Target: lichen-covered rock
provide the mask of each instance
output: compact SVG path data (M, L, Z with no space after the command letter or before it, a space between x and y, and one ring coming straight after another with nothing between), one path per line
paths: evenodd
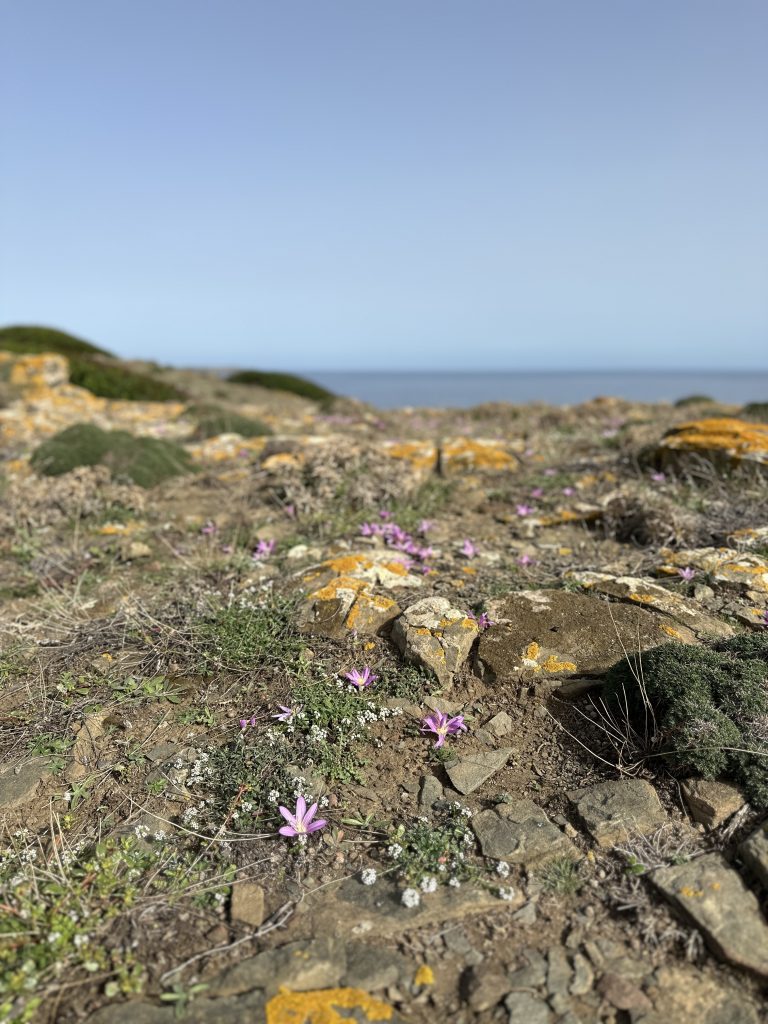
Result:
M764 888L768 888L768 822L763 822L763 824L745 840L739 845L739 853L743 861L758 879Z
M702 932L708 945L719 958L768 978L768 928L755 895L747 889L738 873L728 865L719 853L710 853L686 863L658 869L650 875L651 880L667 899L684 913Z
M467 659L478 630L477 624L462 611L453 607L447 598L430 596L412 605L394 622L392 638L406 658L434 673L442 685L450 685L456 673Z
M520 462L513 450L521 450L521 445L498 439L483 439L463 437L445 438L440 446L440 470L443 476L450 477L476 473L487 474L515 472L519 468Z
M731 625L703 611L697 602L672 592L650 579L625 576L617 577L607 573L584 572L569 574L570 578L578 580L585 589L624 601L631 602L662 613L693 631L697 637L709 636L722 637L732 636L734 631Z
M596 843L602 847L610 847L627 840L633 833L648 834L654 831L668 819L653 787L646 781L638 779L623 779L598 784L568 793L568 799Z
M414 484L418 485L426 482L436 472L438 461L438 451L436 445L431 442L412 440L405 441L391 440L385 440L380 443L380 450L391 459L400 461L409 466Z
M690 466L690 460L686 461L686 456L693 455L705 458L716 463L736 465L746 463L768 471L768 425L743 421L735 418L712 418L685 423L671 429L663 436L656 451L656 456L663 469L668 466L683 467Z
M688 567L708 575L712 582L743 593L751 591L761 594L768 594L768 562L761 556L732 549L707 547L695 549L672 550L667 548L662 548L659 553L662 563L657 571L663 576L678 576L678 569Z
M645 610L642 606L614 605L594 597L558 590L518 591L489 603L489 613L495 624L481 635L475 660L475 671L488 682L529 681L600 675L629 653L637 653L674 639L694 642L693 633L665 616Z
M694 820L703 824L709 828L715 828L729 819L745 805L746 801L742 790L731 783L716 780L695 778L683 781L681 789L684 799Z
M303 571L295 579L295 584L308 592L298 611L296 624L303 631L338 639L353 630L365 634L375 634L395 619L402 610L394 598L376 591L420 587L424 579L411 574L404 563L392 551L371 551L336 556Z

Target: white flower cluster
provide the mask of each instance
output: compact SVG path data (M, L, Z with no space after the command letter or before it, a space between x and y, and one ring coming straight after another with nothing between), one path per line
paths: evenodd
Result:
M496 865L496 872L500 877L505 878L509 877L510 871L510 866L507 862L503 861L499 861Z
M463 805L458 801L453 801L451 805L453 809L457 811L465 817L470 819L472 816L472 811L468 808Z
M204 751L198 751L198 758L193 762L186 780L187 785L198 785L213 777L213 769L209 766L210 755Z
M371 868L365 868L361 874L361 880L364 885L370 886L375 884L377 880L377 873L375 869Z
M418 906L421 898L419 891L413 888L406 888L401 894L401 903L408 908L414 908Z
M392 843L387 849L387 854L391 857L396 860L402 855L403 849L401 845L397 843Z
M515 898L516 892L513 887L500 887L498 890L498 896L503 900L507 901L511 901Z
M461 882L457 877L453 876L448 880L448 885L454 888L460 888Z
M436 891L438 887L437 879L433 876L424 876L420 882L420 889L425 893L432 893Z
M150 830L148 826L141 824L137 824L134 829L134 833L137 839L142 840L148 837L150 833Z

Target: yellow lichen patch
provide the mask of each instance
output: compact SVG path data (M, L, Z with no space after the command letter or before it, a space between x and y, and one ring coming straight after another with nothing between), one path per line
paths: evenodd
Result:
M291 992L283 989L266 1003L266 1024L343 1024L351 1019L348 1014L341 1014L339 1010L355 1010L362 1014L364 1020L370 1022L391 1020L393 1013L392 1007L360 990L352 988L338 988L303 992Z
M768 465L768 425L751 423L732 418L714 418L685 423L668 432L660 441L660 449L669 451L716 452L737 460L746 459Z
M575 671L577 667L575 663L567 661L561 661L554 655L549 655L545 661L539 666L547 672L553 673L563 671Z
M527 659L537 661L540 655L541 649L539 643L533 642L527 647L523 656Z
M435 978L433 969L428 965L422 964L415 973L413 984L419 986L434 985Z
M368 589L368 585L365 581L348 576L340 576L333 579L323 587L309 595L310 600L329 601L337 599L341 591L350 591L354 593L359 593Z
M365 619L366 615L371 612L376 613L396 608L396 602L389 598L370 594L362 590L357 593L357 598L346 618L345 624L350 630L361 627L360 618Z
M662 631L668 635L678 640L683 641L686 639L681 632L673 627L667 624L662 624L661 627Z
M277 471L286 468L300 468L303 464L305 460L305 456L301 453L285 452L271 454L263 460L261 464L262 469L269 471Z
M510 452L508 443L496 439L488 440L464 438L446 439L441 446L440 463L442 473L449 476L466 473L467 471L502 472L515 471L519 465L518 459Z
M469 566L462 567L462 572L469 575L473 575L477 574L477 569L473 567Z
M704 896L704 891L699 889L695 889L689 886L684 886L679 890L679 894L687 898L700 898Z
M558 555L562 557L569 556L573 554L572 548L566 547L560 547L558 550Z
M635 602L646 604L653 603L655 599L653 595L636 593L629 594L629 599Z
M408 461L415 470L432 472L436 468L437 462L437 449L431 442L413 441L400 442L392 441L385 441L382 447L385 454L392 458Z
M361 554L352 554L329 559L323 562L323 566L331 570L339 575L348 575L354 572L370 568L373 564L372 560Z
M133 534L146 525L144 522L134 520L123 523L107 522L98 529L98 533L104 536L111 536L115 535L122 536Z
M381 563L381 567L392 573L399 576L405 576L408 574L408 570L405 564L400 561L395 560Z
M374 649L375 649L376 645L375 642L368 642L363 645L363 649L366 651L370 651Z

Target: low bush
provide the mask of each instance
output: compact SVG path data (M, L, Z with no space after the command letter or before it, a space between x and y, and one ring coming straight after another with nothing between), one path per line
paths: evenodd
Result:
M745 418L768 424L768 402L753 402L745 405L741 411L741 415Z
M742 785L754 806L768 807L768 630L757 633L743 634L700 647L676 643L666 644L642 654L642 688L634 666L623 660L607 673L603 695L617 716L624 716L638 736L653 732L667 763L678 773L698 773L707 778L726 777Z
M190 406L184 414L197 420L197 425L193 437L197 440L203 440L223 434L232 433L245 437L250 437L272 435L272 430L268 425L259 420L243 416L227 408L216 406Z
M234 373L227 378L228 382L237 384L256 385L264 388L285 391L320 402L327 403L335 399L333 393L313 382L292 374L248 370Z
M711 396L696 394L695 394L679 398L674 404L676 408L687 407L685 406L705 403L713 403L716 401Z
M194 466L188 453L180 446L171 442L143 437L136 437L124 431L105 431L94 425L81 423L72 425L41 444L32 455L31 464L40 473L47 476L58 476L80 466L106 465L114 477L126 477L140 486L149 488L168 478L194 471Z

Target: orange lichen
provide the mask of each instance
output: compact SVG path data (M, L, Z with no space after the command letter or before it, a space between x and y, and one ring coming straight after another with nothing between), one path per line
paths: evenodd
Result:
M684 641L685 637L680 631L671 626L667 624L662 624L661 628L663 632L672 637L679 640Z
M537 661L540 655L541 649L539 644L533 641L526 649L524 656L527 659Z
M360 554L352 554L329 559L323 562L323 566L328 568L339 575L347 575L356 570L361 570L369 568L373 565L372 559Z
M310 595L310 600L329 601L337 599L340 591L349 591L356 593L367 590L368 586L366 581L347 576L341 576L333 579L324 586Z
M692 451L707 451L720 452L734 459L746 458L763 463L768 463L768 425L751 423L732 418L714 418L684 423L668 432L661 440L660 445L661 450Z
M414 977L413 984L419 986L433 985L435 980L434 971L429 965L423 964L417 969Z
M282 452L269 455L261 463L261 468L270 471L278 470L286 468L300 468L305 460L304 453Z
M684 886L679 890L679 894L687 898L700 898L704 896L704 891L699 889L695 889L689 886Z
M656 599L653 595L636 593L630 593L629 596L630 600L641 603L648 604L652 604Z
M392 458L404 460L410 462L414 469L421 470L435 470L437 463L437 448L429 442L410 441L408 442L385 442L383 449L384 453Z
M561 661L554 655L549 655L545 661L541 664L541 668L548 672L553 673L563 671L576 671L576 664L568 661Z
M508 451L504 442L496 440L483 440L463 438L444 441L441 447L440 462L442 472L447 475L463 472L467 470L482 470L488 472L499 472L515 470L519 464L518 459Z
M366 1021L388 1021L392 1019L393 1011L391 1006L371 996L359 989L351 988L338 988L303 992L293 992L283 989L268 1001L266 1007L266 1024L343 1024L351 1018L346 1014L342 1015L339 1010L358 1010Z

